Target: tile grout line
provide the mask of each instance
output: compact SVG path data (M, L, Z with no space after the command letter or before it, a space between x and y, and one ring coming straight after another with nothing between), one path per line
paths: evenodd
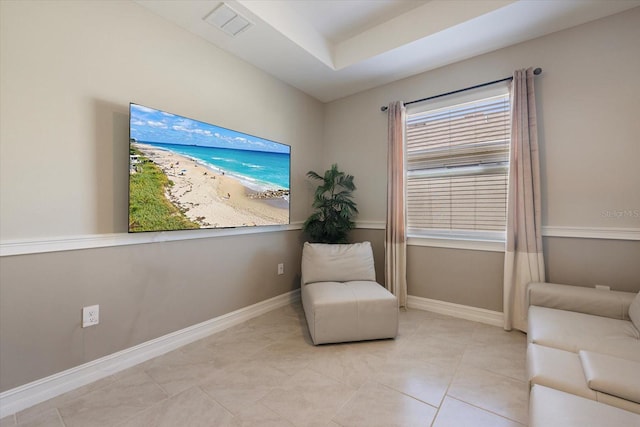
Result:
M522 423L518 421L500 414L493 411L465 401L459 398L458 398L451 396L447 396L450 398L457 401L473 407L475 408L491 414L498 417L515 423L522 426L526 426L526 424L522 424Z
M437 420L439 413L440 415L440 410L443 404L445 399L449 396L449 391L453 382L457 376L459 372L462 361L466 352L468 348L469 344L465 342L465 347L458 361L453 375L447 386L447 387L443 395L437 408L436 414L431 424L432 427ZM473 333L470 335L472 340L473 334L478 327L479 326L475 324Z
M466 401L461 398L449 395L449 388L448 388L445 396L466 404L486 412L514 422L521 425L520 421L514 419L498 413L491 410ZM504 379L516 381L521 383L526 384L526 382L521 380L514 379L499 373L496 373L487 369L475 366L473 366L474 369L485 372L502 377ZM455 373L458 374L458 368ZM460 362L461 364L462 358Z
M475 324L468 339L463 336L463 340L455 339L451 338L460 336L458 329L452 330L448 333L448 337L441 337L433 336L444 342L456 342L463 345L462 350L459 354L450 378L449 379L444 392L437 405L425 401L406 392L394 388L379 381L371 374L375 372L368 368L366 376L356 377L353 384L348 383L346 377L340 379L336 379L322 373L315 369L311 360L308 360L306 365L298 370L299 371L306 369L317 374L332 380L353 391L352 395L344 401L340 402L334 413L327 418L327 422L336 424L342 426L336 419L337 415L356 399L360 390L367 384L374 384L381 387L386 390L398 393L415 401L426 405L435 410L430 426L435 425L437 421L444 402L447 397L502 419L511 421L518 425L522 425L520 421L511 418L456 397L449 394L453 384L460 375L465 366L463 362L465 355L477 344L481 346L492 347L491 340L501 341L501 338L494 334L490 334L486 335L487 342L479 341L475 341L473 337L480 329L480 325L475 322ZM150 367L140 369L140 372L148 376L151 380L164 394L165 398L137 412L126 419L121 421L118 425L125 424L135 417L139 416L146 411L150 411L164 404L173 397L191 389L195 389L204 394L207 400L220 406L235 419L242 421L241 417L232 411L203 389L204 381L196 379L188 388L172 396L158 380L148 373ZM402 336L402 341L395 340L394 345L399 345L399 347L410 349L412 345L415 345L415 338L423 328L428 328L431 318L427 318L419 316L412 316L404 321L409 330L407 335ZM273 318L268 318L267 323L263 326L259 324L252 324L251 332L258 334L272 333L273 336L269 335L268 339L274 338L273 342L263 345L257 350L250 352L252 357L256 357L265 349L282 341L273 337L285 337L288 339L292 332L287 329L272 329ZM378 353L379 348L374 346L370 348L365 346L362 354L355 352L360 357L379 355L383 366L390 363L393 364L393 355L397 351L398 347L392 346L388 348L382 346L382 352ZM283 413L262 403L271 392L279 386L272 386L267 393L251 404L259 404L268 410L290 423L295 424ZM472 363L470 367L495 375L505 380L521 383L526 383L526 381L485 368L477 366ZM83 397L79 395L65 402L64 400L52 407L54 409L61 426L65 427L67 425L64 420L59 409ZM103 389L108 386L112 386L115 390L124 378L117 378L112 375L112 381L104 384L93 390L88 390L89 394ZM299 315L278 319L278 324L292 322L301 322L303 329L306 325L304 323L304 316L300 317ZM334 362L342 365L344 370L350 365L340 359ZM18 413L12 414L14 425L18 427ZM228 371L232 365L227 365L220 367L221 371ZM205 349L201 356L206 357L208 354ZM185 355L183 348L179 348L178 351ZM421 358L422 361L428 362L428 358ZM288 376L288 380L297 373ZM510 346L513 343L503 343ZM351 350L345 346L345 350ZM204 349L198 349L199 353ZM463 328L458 325L457 328ZM359 370L356 374L360 374ZM358 386L354 386L359 382Z
M233 411L221 402L216 399L208 393L202 388L202 384L194 386L191 388L198 388L206 397L208 399L214 403L218 404L219 405L230 414L231 414L233 418L239 420L237 421L242 421L240 417ZM257 404L260 400L260 399L258 401L251 403L253 404Z
M63 418L58 408L56 406L55 411L56 413L60 422L63 427L67 427L67 424L65 423ZM17 420L15 421L17 422ZM17 425L17 423L15 424Z
M357 388L354 388L354 392L352 396L348 399L339 407L335 413L329 420L330 422L334 422L339 425L342 426L342 424L341 424L335 420L334 419L348 403L352 402L356 397L361 388L366 384L366 382L362 384ZM349 386L345 384L345 385L349 387Z

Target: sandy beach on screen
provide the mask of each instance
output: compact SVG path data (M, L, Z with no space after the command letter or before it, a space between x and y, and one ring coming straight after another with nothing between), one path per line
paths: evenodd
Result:
M288 201L281 199L254 199L249 196L257 193L246 187L238 180L184 156L152 146L136 142L134 146L146 157L158 165L167 176L174 184L168 191L166 195L171 202L183 210L188 218L204 227L210 228L281 224L288 224Z

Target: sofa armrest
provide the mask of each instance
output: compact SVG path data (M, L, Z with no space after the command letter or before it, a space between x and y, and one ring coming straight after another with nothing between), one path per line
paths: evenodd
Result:
M629 307L636 294L629 292L598 290L599 289L557 284L536 282L529 284L528 289L529 305L539 306L583 313L618 319L629 320Z
M640 403L640 363L635 361L620 358L583 350L578 353L582 363L583 369L588 386L593 390L615 396L638 403Z

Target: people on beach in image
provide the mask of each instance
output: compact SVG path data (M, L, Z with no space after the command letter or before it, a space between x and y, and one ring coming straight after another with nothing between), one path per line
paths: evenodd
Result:
M256 191L244 186L232 173L228 174L223 170L204 163L199 163L190 158L185 158L159 150L155 151L143 146L145 157L160 167L161 171L171 180L170 185L166 187L166 196L169 202L185 212L186 216L202 228L225 228L229 227L267 225L275 223L286 223L288 216L288 206L268 199L279 199L289 191L284 189ZM232 190L234 202L230 202ZM193 167L198 167L200 174Z

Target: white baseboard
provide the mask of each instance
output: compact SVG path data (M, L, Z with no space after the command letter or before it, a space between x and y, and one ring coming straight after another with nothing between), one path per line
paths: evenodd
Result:
M0 419L17 412L72 390L163 354L195 341L296 301L300 298L300 290L295 290L232 312L189 327L143 343L138 345L35 381L4 392L0 394Z
M503 313L485 309L463 305L415 296L408 296L407 301L408 308L423 310L451 316L464 319L501 327L503 326Z

